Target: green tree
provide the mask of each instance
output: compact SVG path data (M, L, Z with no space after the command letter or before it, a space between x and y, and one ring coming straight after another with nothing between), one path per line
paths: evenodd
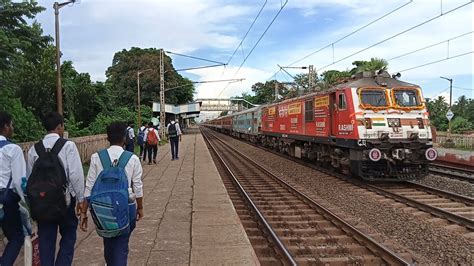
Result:
M435 127L437 130L442 131L446 131L448 128L448 121L446 118L446 114L448 110L449 107L445 100L444 96L440 96L433 101L429 99L426 101L427 108L430 114L430 117L431 125Z
M474 123L473 123L469 121L465 118L460 116L458 116L454 118L451 123L452 131L454 133L463 133L464 131L473 130L474 128Z
M137 72L148 70L140 75L141 102L146 105L152 105L153 101L157 101L159 97L160 80L159 79L159 69L160 53L159 49L152 48L144 49L133 47L129 50L125 50L115 53L112 64L108 69L106 73L107 79L106 83L113 87L117 96L117 100L116 104L120 106L137 107ZM164 65L165 87L169 91L165 91L165 99L168 104L182 104L193 100L194 86L192 82L188 79L183 77L174 70L171 58L165 55ZM171 90L168 89L175 88Z
M351 75L361 72L366 71L370 71L387 70L388 64L386 60L378 58L371 58L371 60L369 61L355 61L351 64L355 66L350 72Z

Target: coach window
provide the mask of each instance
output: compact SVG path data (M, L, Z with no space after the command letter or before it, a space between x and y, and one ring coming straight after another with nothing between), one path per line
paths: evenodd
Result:
M313 101L312 99L305 102L305 120L306 122L310 122L314 121L314 114Z
M346 108L346 100L345 95L346 94L343 93L339 94L338 103L339 103L338 105L338 109L341 110L345 110Z

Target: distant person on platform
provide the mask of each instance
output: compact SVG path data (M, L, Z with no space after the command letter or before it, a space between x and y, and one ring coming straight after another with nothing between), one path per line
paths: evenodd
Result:
M153 164L157 164L156 160L158 149L158 144L160 140L158 130L154 129L152 121L148 124L148 128L145 132L144 139L146 143L148 151L148 164L151 165L153 160Z
M178 151L179 153L179 143L182 139L181 134L182 136L182 134L178 121L178 119L175 120L177 121L173 120L167 125L167 131L170 142L172 158L172 160L178 160L179 158Z
M127 135L126 142L125 147L126 145L126 150L131 152L134 153L134 141L135 137L134 128L134 123L131 121L130 121L126 130L127 130Z
M8 241L3 251L2 257L0 259L0 265L13 265L24 243L24 235L21 220L20 208L19 203L22 196L23 198L23 191L21 187L22 182L26 181L26 165L22 149L18 146L8 141L13 135L14 130L13 126L12 117L8 112L0 112L0 200L3 217L1 224L2 231Z
M148 127L148 124L145 122L143 122L142 126L138 129L137 142L140 148L139 159L143 158L143 161L145 161L147 150L145 139L145 133Z

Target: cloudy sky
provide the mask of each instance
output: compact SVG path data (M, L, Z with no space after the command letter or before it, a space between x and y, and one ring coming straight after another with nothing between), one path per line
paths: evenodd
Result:
M292 65L299 66L314 65L318 73L331 69L345 70L351 67L351 62L355 60L367 60L373 57L389 59L389 71L394 72L402 71L402 79L423 86L425 96L448 95L449 82L438 77L442 76L454 78L453 99L463 94L474 99L473 56L473 18L474 4L468 0L384 0L290 0L249 57L248 54L286 0L83 0L78 4L61 9L61 47L64 55L63 59L72 60L78 71L89 72L94 80L102 80L115 52L135 46L144 48L155 47L223 62L227 62L236 48L239 48L226 68L211 68L181 73L195 81L235 78L245 78L245 81L231 84L224 90L226 83L199 84L196 98L235 96L250 90L252 84L274 77L282 81L288 81L292 78L278 71L277 64L286 66L325 46L329 47ZM52 7L54 1L40 0L39 4L48 8L37 17L47 34L54 35L54 17ZM202 65L203 62L172 56L176 69ZM399 7L396 11L339 42L331 44L344 36ZM353 56L350 55L431 19L433 20ZM267 2L255 24L240 47L240 42L260 9ZM396 58L401 55L438 43L431 48ZM439 60L442 62L413 69L412 68ZM305 70L293 70L292 75ZM450 11L468 2L466 6ZM248 55L247 60L243 66L239 67Z

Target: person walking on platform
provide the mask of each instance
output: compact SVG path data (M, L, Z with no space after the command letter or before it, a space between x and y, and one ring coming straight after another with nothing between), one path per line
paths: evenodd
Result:
M113 122L107 128L107 134L110 144L110 148L102 150L92 155L89 171L86 180L86 185L84 194L86 198L81 209L82 213L80 226L82 231L87 232L88 222L87 211L89 207L98 233L103 239L104 251L104 257L107 265L114 266L123 266L127 265L129 249L129 242L130 236L136 225L136 221L140 220L144 217L143 206L143 191L142 174L143 170L139 158L132 153L126 151L122 148L126 140L126 125L119 122Z
M144 140L146 129L147 131L148 126L146 122L143 122L142 126L138 129L137 142L140 148L139 158L142 158L142 156L144 161L145 161L147 150L145 139Z
M148 164L151 165L152 163L151 164L152 160L154 164L157 164L156 160L158 149L158 144L160 140L161 140L159 136L158 131L153 128L153 124L151 121L148 125L148 128L146 132L144 137L148 150Z
M179 158L178 152L179 150L179 143L182 139L182 134L177 118L176 121L172 120L168 125L167 127L167 131L170 142L172 158L172 160L178 160Z
M47 132L43 140L35 144L28 152L27 169L28 180L26 189L32 218L37 221L39 242L39 254L42 265L72 265L75 244L77 237L78 218L75 214L80 212L80 207L83 200L84 186L84 175L79 152L74 142L63 139L64 129L64 119L60 114L52 112L44 116L42 123ZM56 246L58 229L61 235L59 250L56 257Z
M127 131L127 140L125 144L126 148L126 150L131 152L134 153L134 145L135 135L134 128L134 124L131 120L128 124Z
M23 149L7 140L13 136L14 131L12 117L8 112L0 112L0 203L3 207L0 207L0 221L3 232L8 241L6 246L0 259L0 265L13 265L24 243L24 235L22 226L19 202L23 197L23 192L21 184L26 181L26 165L22 150Z

